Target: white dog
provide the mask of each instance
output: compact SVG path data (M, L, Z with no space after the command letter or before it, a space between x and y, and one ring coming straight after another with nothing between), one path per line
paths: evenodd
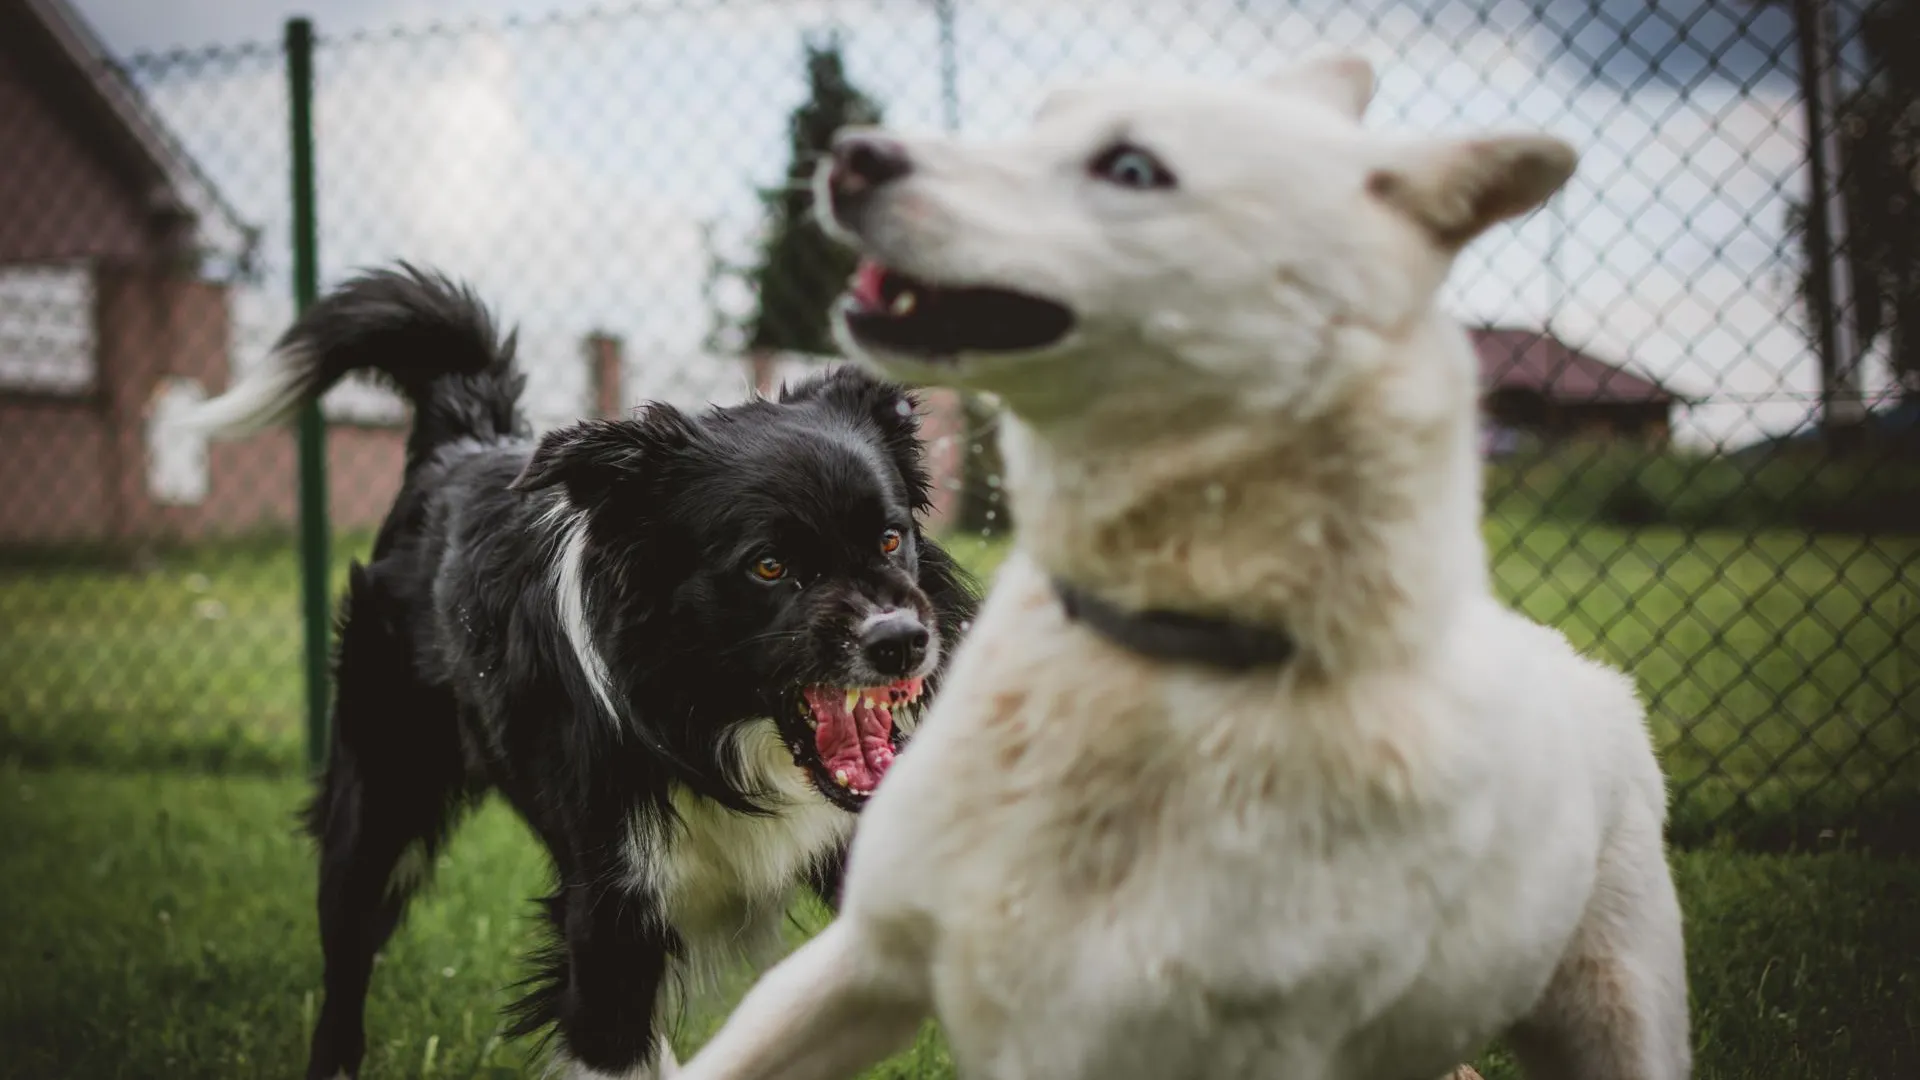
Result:
M1664 852L1665 788L1632 684L1491 596L1479 523L1475 363L1465 336L1435 305L1459 248L1491 225L1536 208L1573 172L1575 153L1548 137L1394 138L1361 127L1374 76L1364 59L1311 60L1262 85L1098 84L1056 94L1027 135L994 144L845 132L817 186L832 227L868 255L839 314L845 342L897 377L995 392L1013 412L1003 432L1017 545L952 669L949 687L862 817L839 919L758 983L682 1080L838 1080L904 1045L929 1013L939 1018L963 1077L1015 1080L1374 1080L1438 1076L1503 1033L1534 1077L1675 1080L1690 1070L1681 920Z

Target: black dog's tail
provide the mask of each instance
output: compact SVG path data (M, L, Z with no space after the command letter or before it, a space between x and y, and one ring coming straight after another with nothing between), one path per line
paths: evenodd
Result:
M285 421L352 371L373 371L400 390L414 406L413 428L407 448L410 466L444 444L461 439L489 440L524 434L527 428L517 406L525 381L514 364L515 336L500 338L491 315L470 289L443 276L402 262L397 270L376 270L355 277L314 304L278 341L271 355L219 396L200 405L182 419L182 427L226 437L248 434Z

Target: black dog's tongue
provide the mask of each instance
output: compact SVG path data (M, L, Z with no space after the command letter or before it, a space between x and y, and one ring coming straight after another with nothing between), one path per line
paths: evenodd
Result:
M818 757L836 784L862 796L872 792L894 760L892 708L918 697L923 681L915 677L882 687L861 690L829 687L807 687L802 692L816 722L814 733Z

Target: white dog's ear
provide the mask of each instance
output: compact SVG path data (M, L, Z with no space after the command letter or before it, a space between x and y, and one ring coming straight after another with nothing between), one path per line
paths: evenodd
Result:
M1264 80L1269 88L1285 92L1304 94L1329 105L1356 120L1361 119L1376 89L1374 67L1366 57L1356 53L1334 52L1311 57Z
M1407 214L1429 229L1443 246L1458 249L1498 222L1523 215L1540 206L1568 180L1577 165L1577 152L1565 141L1546 135L1509 135L1419 143L1404 164L1376 170L1368 179L1369 192Z

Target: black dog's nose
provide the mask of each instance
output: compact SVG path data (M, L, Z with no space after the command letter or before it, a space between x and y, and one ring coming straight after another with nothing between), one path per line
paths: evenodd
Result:
M870 621L861 634L860 647L867 664L879 674L892 678L903 678L912 674L925 661L930 635L925 626L911 613L902 611L880 616Z
M832 149L832 170L829 177L830 189L836 200L863 197L873 190L909 174L912 167L905 147L895 140L873 133L846 133L835 138Z

